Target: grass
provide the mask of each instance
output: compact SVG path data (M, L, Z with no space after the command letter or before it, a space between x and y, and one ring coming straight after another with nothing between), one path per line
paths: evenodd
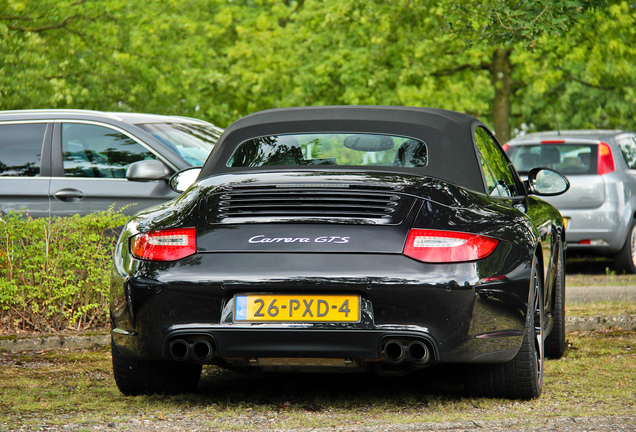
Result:
M544 393L541 399L530 401L464 398L456 368L438 367L401 378L383 378L370 375L301 375L239 374L210 367L206 369L197 393L188 395L125 397L117 390L112 376L109 349L105 347L91 350L68 350L0 354L0 429L57 427L70 424L77 428L108 424L133 430L145 419L167 425L177 420L203 427L230 430L299 427L365 426L400 423L530 418L529 423L540 424L541 420L558 416L627 416L636 412L636 332L611 331L582 334L568 333L569 347L563 359L547 362Z
M566 286L625 286L629 285L631 286L636 285L636 274L610 274L606 275L602 274L583 274L579 273L577 274L567 274L566 279Z
M617 301L602 301L604 302L586 303L578 303L566 304L566 316L605 316L628 315L636 315L636 303Z
M636 274L622 274L615 269L613 259L607 257L583 255L570 255L566 262L566 286L615 286L636 285Z

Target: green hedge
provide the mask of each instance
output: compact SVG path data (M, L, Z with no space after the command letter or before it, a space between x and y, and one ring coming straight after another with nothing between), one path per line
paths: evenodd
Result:
M108 321L108 306L112 251L117 238L117 227L121 227L128 218L119 212L110 210L81 217L30 218L18 213L12 213L0 219L0 307L2 311L1 327L4 332L29 331L49 332L69 329L84 330L106 325Z

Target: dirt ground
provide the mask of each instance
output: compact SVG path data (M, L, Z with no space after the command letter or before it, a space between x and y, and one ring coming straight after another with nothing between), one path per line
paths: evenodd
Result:
M559 417L535 422L531 419L496 420L490 421L434 422L403 424L384 424L371 426L351 425L344 425L328 428L296 428L290 429L280 428L271 429L266 418L253 420L245 423L241 422L231 429L217 429L207 420L203 419L179 417L169 417L159 420L130 419L127 423L111 423L89 426L85 424L70 424L59 427L48 427L44 429L15 429L15 431L39 430L52 431L92 431L99 432L124 431L147 432L174 431L202 432L232 430L246 430L268 432L417 432L465 432L470 431L493 432L546 432L550 431L567 432L636 432L636 415L624 417L573 417L565 418Z

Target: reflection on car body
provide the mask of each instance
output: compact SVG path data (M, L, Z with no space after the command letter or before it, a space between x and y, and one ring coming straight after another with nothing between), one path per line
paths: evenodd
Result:
M553 195L567 191L568 181L554 170L533 170L523 183L493 136L483 124L469 115L435 109L388 107L315 107L263 111L234 122L225 132L202 169L189 169L174 176L170 185L183 192L179 198L137 213L125 226L116 249L111 304L114 375L119 388L125 394L180 392L195 390L204 363L237 369L324 371L371 371L385 375L403 374L442 363L466 364L466 387L472 395L533 399L542 392L544 356L558 358L565 350L564 281L564 227L559 212L536 195Z

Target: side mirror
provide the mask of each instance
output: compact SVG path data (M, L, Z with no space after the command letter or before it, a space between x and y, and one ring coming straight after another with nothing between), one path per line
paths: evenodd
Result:
M171 169L167 167L164 163L158 160L142 160L130 164L126 173L126 178L131 181L138 181L142 182L146 181L163 180L167 180L173 173Z
M180 193L184 192L187 189L196 181L201 171L201 167L191 167L181 171L177 173L170 179L169 184L170 188L174 191Z
M547 168L532 168L528 174L528 180L525 182L528 193L540 196L556 196L564 193L569 189L570 184L567 178L562 174L557 171Z

